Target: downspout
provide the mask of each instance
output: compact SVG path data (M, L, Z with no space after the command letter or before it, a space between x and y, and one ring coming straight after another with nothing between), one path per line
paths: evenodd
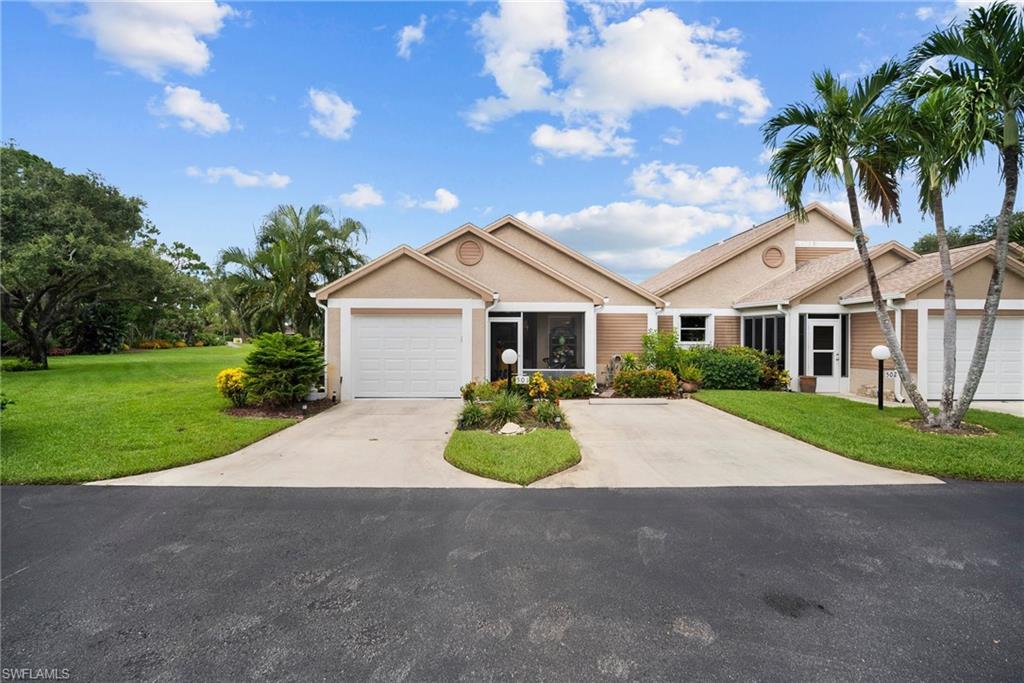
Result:
M327 342L328 338L327 334L328 328L328 310L327 306L321 303L319 299L316 298L315 292L309 292L310 296L314 298L314 301L317 307L320 308L323 313L323 344L326 354L327 350ZM340 392L342 378L339 375L339 382L338 391ZM325 386L327 384L325 380Z
M893 303L893 299L889 297L886 301L887 309L895 311L895 318L894 323L897 339L901 347L903 343L902 334L902 308L897 308ZM901 378L897 372L894 382L894 399L901 404L906 402L906 398L902 394Z
M485 334L484 343L485 347L484 352L485 356L485 376L489 380L491 368L490 367L491 361L490 338L490 326L489 313L500 301L500 293L496 292L492 292L492 303L485 306L484 313Z

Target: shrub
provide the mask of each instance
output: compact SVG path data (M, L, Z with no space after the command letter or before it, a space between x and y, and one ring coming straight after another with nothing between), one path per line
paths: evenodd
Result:
M172 348L171 342L163 339L145 339L136 343L136 348L148 350L157 349L167 349Z
M589 398L594 392L595 386L595 379L594 375L587 373L578 373L573 375L565 377L561 377L551 380L550 385L551 385L550 396L555 398L564 399Z
M216 379L217 388L220 394L231 401L234 406L239 407L246 405L247 401L246 377L245 371L241 368L226 368L219 373Z
M0 412L4 411L8 406L16 404L15 401L6 397L6 396L0 393Z
M245 371L247 378L246 385L250 400L255 403L284 406L300 401L309 391L310 387L322 380L324 363L321 347L317 341L300 335L287 335L278 332L259 335L253 340L254 348L247 357Z
M633 353L626 353L621 356L622 360L620 370L637 370L641 369L641 363L639 357Z
M458 419L458 428L464 430L480 428L484 426L487 418L486 412L482 406L473 402L466 402L463 407Z
M735 351L734 349L745 347L730 347L730 349L722 349L710 347L697 347L683 352L683 362L699 369L704 375L703 387L707 389L757 389L761 378L761 363L756 356L745 351Z
M790 381L790 376L788 371L784 369L784 361L781 355L776 354L772 355L766 355L765 361L761 367L761 376L759 384L762 389L773 391L783 391L788 390Z
M194 343L194 347L201 348L206 346L202 340L198 340Z
M674 373L679 365L682 349L677 345L675 333L652 331L645 334L642 339L643 349L641 361L643 367L661 370L668 370Z
M533 400L538 400L547 398L550 391L550 385L540 372L535 372L531 378L527 387L529 397Z
M659 369L644 369L638 370L620 371L613 380L613 387L616 393L629 397L660 397L673 395L677 387L677 379L675 374L669 370Z
M186 342L182 340L178 340L173 343L174 348L184 348L188 347Z
M27 358L20 358L14 358L4 359L0 364L0 368L4 372L17 372L42 370L46 369L44 365L38 364Z
M467 402L473 402L476 397L476 388L477 384L475 380L467 383L460 387L460 394L463 400Z
M487 412L487 416L491 423L496 426L500 426L507 422L516 422L520 417L526 408L527 404L525 397L518 393L509 393L503 392L498 394L490 405Z
M221 335L215 333L203 332L195 334L195 346L220 346L226 344L226 339Z
M681 362L677 372L678 377L682 381L695 384L701 384L704 380L704 374L699 368L691 364Z
M490 387L496 394L508 392L508 379L499 379L490 383ZM528 396L528 385L516 384L513 377L512 389L512 393L518 394L524 398Z
M54 347L47 350L47 355L51 357L59 357L72 355L75 349L62 347ZM102 351L95 351L95 353L108 353L107 349ZM88 353L92 353L94 351L85 351Z
M500 389L495 387L494 384L487 382L477 382L474 387L473 392L475 400L488 402L493 401L498 394L505 393L505 388L503 384Z
M535 403L533 407L533 413L538 422L547 425L559 427L567 426L564 414L557 404L553 401L547 400L542 400Z

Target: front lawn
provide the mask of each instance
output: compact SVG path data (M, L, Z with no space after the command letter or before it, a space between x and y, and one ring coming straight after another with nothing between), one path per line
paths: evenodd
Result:
M918 413L911 408L887 408L880 412L875 405L833 397L802 393L710 390L697 393L693 396L704 403L836 453L872 464L942 477L999 481L1024 481L1024 419L1005 414L973 410L968 412L966 421L984 426L993 431L994 435L969 437L922 433L904 424L905 420L916 418Z
M70 483L104 479L163 469L224 455L294 423L289 419L259 419L232 417L221 412L228 404L218 393L214 382L219 369L241 365L248 349L222 347L162 350L97 356L51 357L49 371L2 373L3 394L16 403L4 410L0 419L0 480L4 483Z
M524 486L573 466L580 461L580 448L567 429L537 429L526 434L513 436L501 435L479 430L454 431L445 450L445 459L455 467L479 476L519 484Z

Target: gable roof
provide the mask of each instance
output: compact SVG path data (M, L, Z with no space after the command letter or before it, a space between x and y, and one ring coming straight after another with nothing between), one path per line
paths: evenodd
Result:
M904 298L908 295L942 281L942 273L938 252L920 256L917 260L898 268L879 278L879 285L883 298ZM962 247L950 250L951 265L955 273L988 256L995 256L994 240L988 242ZM869 287L865 284L847 292L840 297L840 303L849 304L872 300ZM1024 275L1024 265L1011 258L1007 262L1007 268ZM1010 248L1011 255L1024 253L1022 249L1011 243Z
M478 293L485 302L489 303L495 300L495 292L492 288L438 260L424 255L404 244L395 248L352 272L325 285L310 295L319 300L327 295L359 280L382 267L402 257L409 257L426 267L470 290Z
M649 290L617 274L592 260L581 253L565 245L517 218L511 215L507 215L482 228L489 234L506 225L512 225L516 228L607 278L643 297L660 307L664 307L667 302Z
M429 253L465 235L471 235L508 254L522 261L533 268L591 299L594 304L603 304L606 299L604 295L557 271L526 253L470 223L467 223L421 247L419 251L429 258Z
M746 230L707 247L687 257L643 282L643 286L657 294L662 295L692 280L799 222L796 212L788 212ZM852 227L837 215L819 203L814 202L805 206L805 213L817 212L849 232L853 232Z
M742 296L733 305L738 308L778 304L789 304L792 300L801 298L849 274L857 271L861 266L860 254L854 248L835 254L809 261L796 269L778 277ZM908 261L917 260L921 257L896 241L888 241L869 249L869 255L873 259L893 250Z

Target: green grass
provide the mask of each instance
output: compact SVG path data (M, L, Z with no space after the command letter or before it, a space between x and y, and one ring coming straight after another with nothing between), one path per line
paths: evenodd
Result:
M225 367L240 366L249 349L212 347L163 350L98 356L51 357L49 371L3 373L0 386L7 397L15 401L0 416L0 480L4 483L69 483L97 480L163 469L224 455L292 424L293 420L240 418L222 413L228 402L219 395L214 384L217 372Z
M459 469L487 478L519 484L524 486L573 466L581 460L579 447L568 430L538 429L523 435L505 436L479 430L454 431L445 450L445 459Z
M875 405L840 398L801 393L709 390L693 395L701 402L847 457L882 466L941 477L998 481L1024 481L1024 419L1006 414L971 410L966 417L967 422L983 425L993 431L994 435L970 437L923 433L908 426L904 421L918 417L913 408L887 408L880 412Z

